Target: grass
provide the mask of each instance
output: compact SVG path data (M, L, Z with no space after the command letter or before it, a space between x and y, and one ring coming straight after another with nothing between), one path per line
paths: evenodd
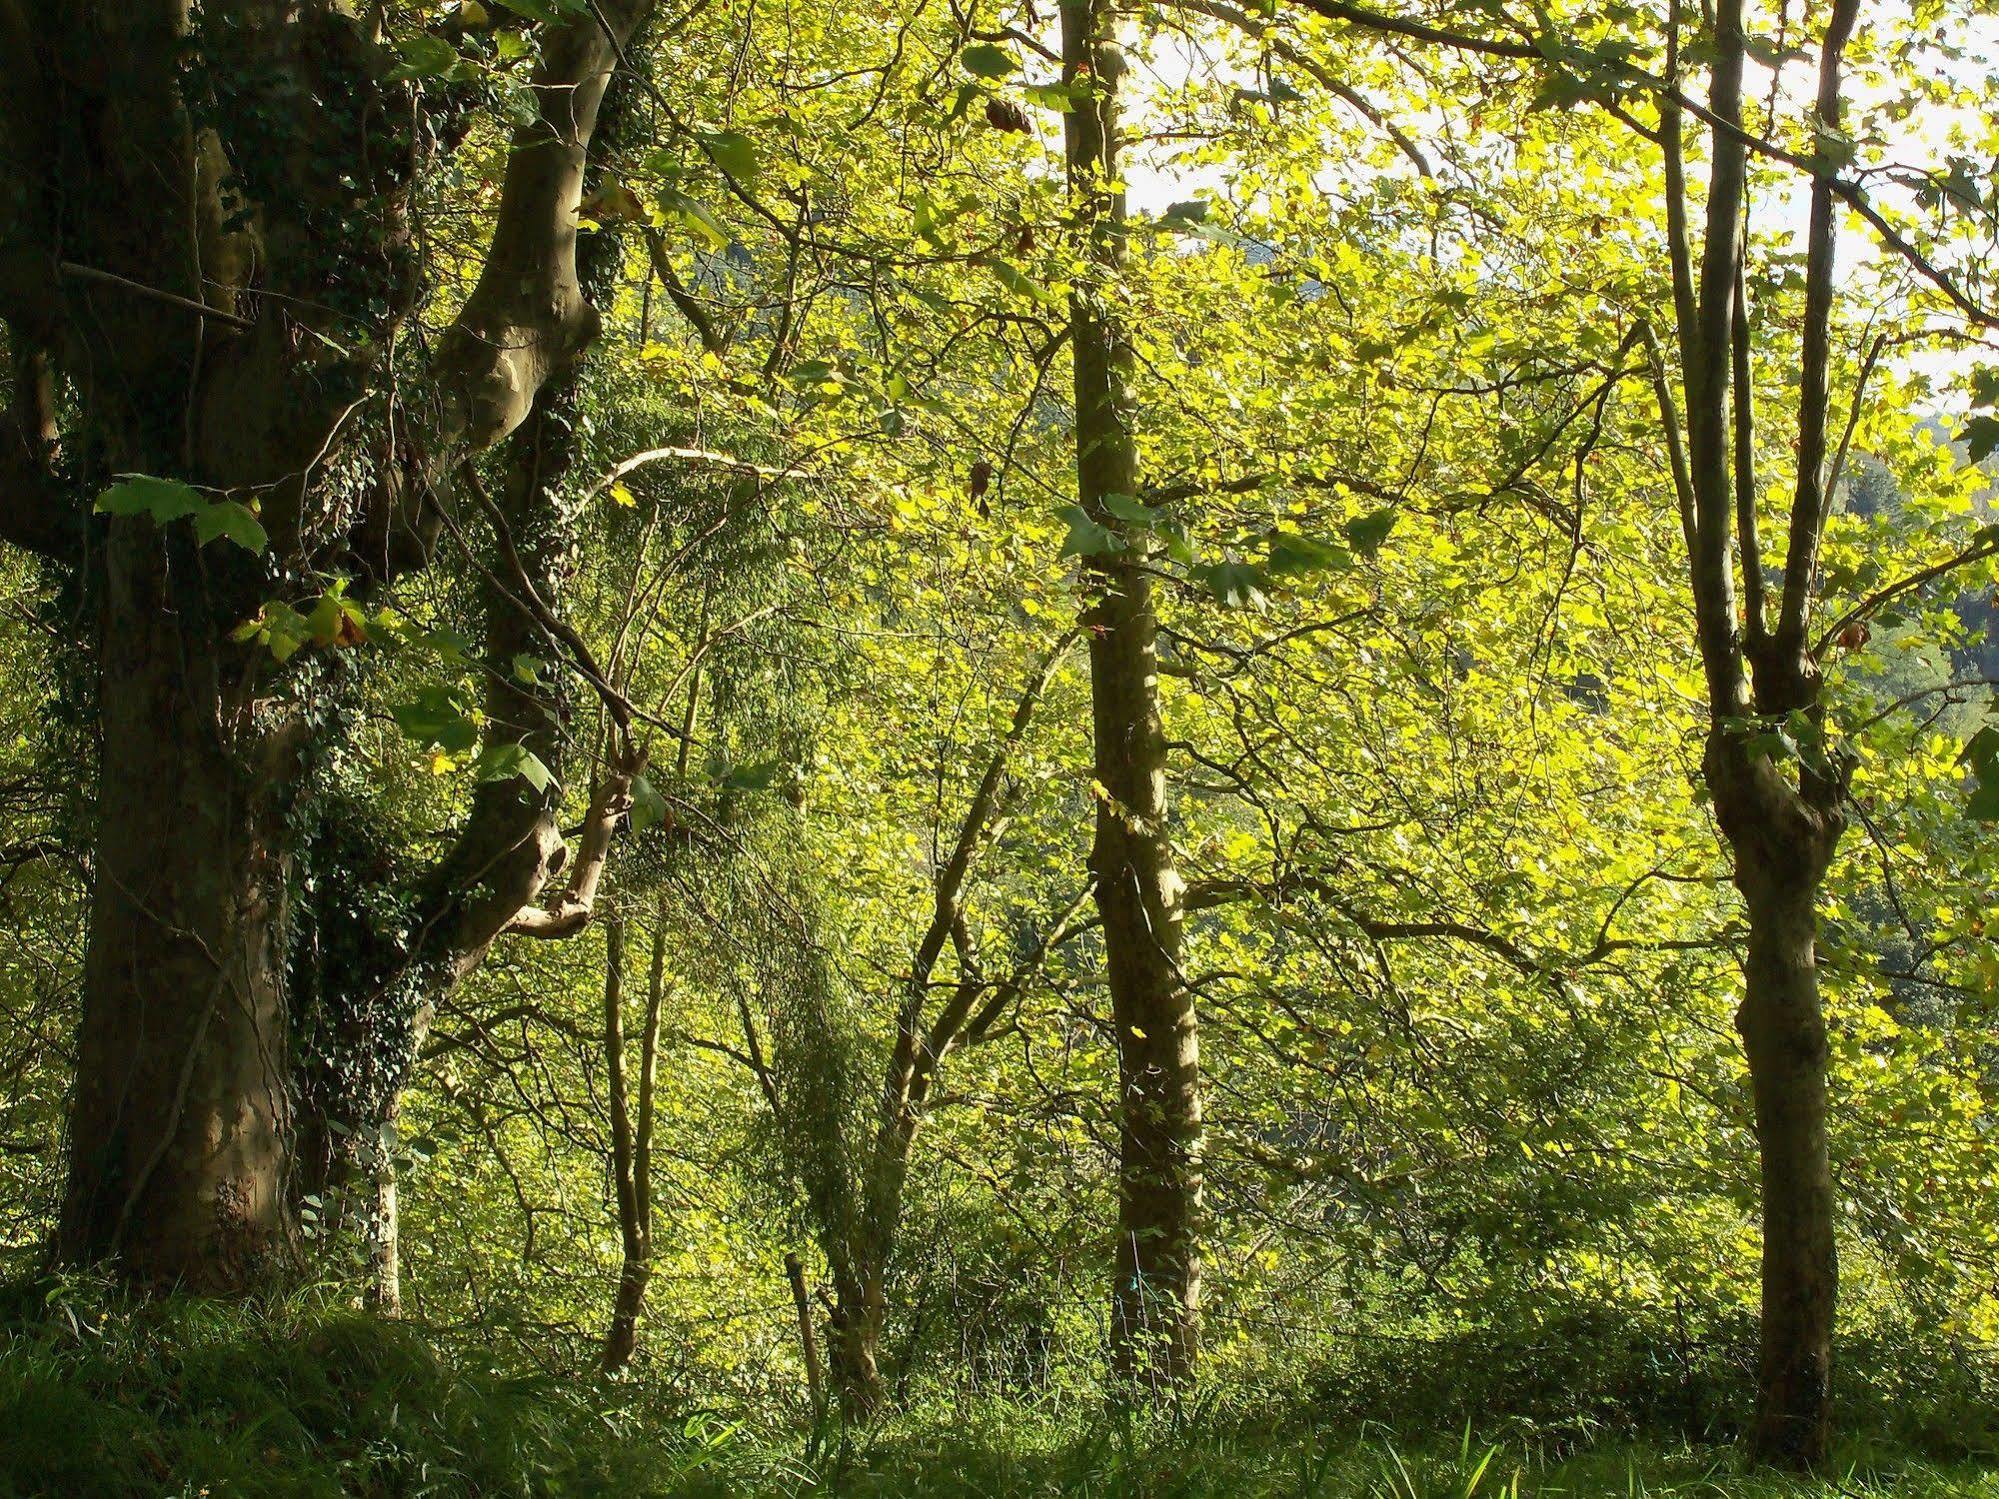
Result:
M47 1288L0 1319L0 1495L151 1496L626 1496L852 1496L856 1499L955 1499L959 1496L1063 1496L1067 1499L1501 1499L1540 1496L1928 1499L1930 1495L1999 1498L1999 1465L1931 1460L1889 1445L1851 1445L1828 1477L1810 1482L1748 1469L1731 1448L1607 1441L1577 1449L1515 1421L1497 1444L1463 1429L1441 1433L1414 1416L1398 1430L1316 1421L1308 1410L1205 1407L1191 1417L1141 1416L1086 1398L1030 1405L932 1403L868 1431L823 1435L808 1460L804 1436L779 1419L758 1425L692 1409L654 1386L507 1369L467 1351L445 1360L421 1330L362 1317L330 1296L302 1296L250 1309L187 1301L135 1305L79 1287Z
M1591 1496L1596 1499L1738 1496L1742 1499L1795 1499L1861 1495L1873 1499L1928 1499L1932 1496L1999 1499L1999 1469L1973 1463L1939 1464L1892 1451L1851 1448L1825 1478L1808 1480L1752 1469L1730 1448L1660 1447L1620 1440L1563 1456L1540 1451L1530 1443L1483 1444L1465 1430L1454 1440L1425 1439L1422 1433L1319 1431L1302 1422L1274 1431L1268 1422L1231 1429L1209 1426L1147 1437L1113 1422L1038 1444L1033 1421L996 1417L993 1423L969 1430L938 1425L895 1435L820 1472L821 1493L939 1499L988 1495L1063 1496L1067 1499L1450 1499L1513 1499L1517 1496Z
M715 1450L711 1425L673 1408L640 1387L598 1385L439 1357L419 1330L362 1316L327 1298L304 1296L252 1309L178 1300L143 1307L100 1296L55 1297L48 1312L0 1328L0 1495L199 1496L580 1495L671 1492Z

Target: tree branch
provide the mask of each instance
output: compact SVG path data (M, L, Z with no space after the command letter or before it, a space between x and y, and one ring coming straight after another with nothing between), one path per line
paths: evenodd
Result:
M574 360L596 335L600 321L582 293L575 261L585 169L601 102L625 43L651 11L652 0L593 1L591 13L546 28L542 57L531 86L537 101L537 118L514 132L491 244L475 288L437 350L437 372L446 395L446 436L471 451L491 445L526 420L541 385Z
M618 750L615 746L592 797L568 883L561 896L549 905L527 907L512 918L503 931L540 939L566 938L584 929L595 913L599 888L616 832L632 806L631 781L644 770L645 758L643 750Z

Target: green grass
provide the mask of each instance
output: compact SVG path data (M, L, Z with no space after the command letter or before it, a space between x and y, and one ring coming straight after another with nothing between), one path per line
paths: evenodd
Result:
M463 1357L445 1362L419 1329L362 1316L330 1298L309 1295L250 1309L177 1299L146 1307L86 1292L56 1294L48 1310L0 1328L0 1495L173 1496L578 1495L667 1492L730 1449L712 1439L718 1424L675 1407L644 1388L513 1371Z
M1941 1465L1893 1452L1849 1449L1825 1479L1797 1479L1751 1468L1730 1448L1662 1448L1621 1441L1558 1457L1521 1442L1487 1444L1461 1432L1454 1441L1419 1432L1321 1431L1299 1423L1275 1431L1269 1422L1149 1433L1108 1420L1082 1432L1036 1434L1033 1418L996 1414L978 1426L936 1424L897 1433L820 1471L823 1493L944 1499L978 1495L1072 1496L1076 1499L1492 1499L1529 1495L1664 1499L1668 1496L1740 1496L1745 1499L1789 1499L1793 1496L1999 1497L1999 1470L1975 1464Z
M1850 1445L1827 1478L1807 1482L1746 1468L1733 1449L1609 1440L1585 1447L1514 1417L1498 1442L1413 1415L1396 1429L1316 1420L1309 1410L1207 1405L1192 1417L1132 1415L1082 1395L1030 1405L930 1403L865 1432L823 1433L813 1444L777 1416L763 1423L700 1411L647 1384L508 1368L465 1347L446 1360L421 1329L360 1316L329 1295L306 1295L247 1309L184 1300L145 1305L69 1285L0 1311L0 1496L551 1496L854 1496L858 1499L954 1499L958 1496L1071 1496L1080 1499L1508 1499L1512 1496L1736 1496L1771 1499L1781 1496L1999 1496L1999 1465L1927 1460L1899 1447Z

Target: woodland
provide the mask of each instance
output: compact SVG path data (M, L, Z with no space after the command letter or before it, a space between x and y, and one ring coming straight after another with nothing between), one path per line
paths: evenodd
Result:
M0 1495L1744 1495L1999 1495L1999 463L1999 9L1988 0L312 0L0 0Z

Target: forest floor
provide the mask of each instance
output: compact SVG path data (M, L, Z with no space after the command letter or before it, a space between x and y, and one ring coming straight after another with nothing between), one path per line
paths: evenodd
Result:
M819 1468L795 1493L887 1496L1128 1496L1132 1499L1505 1499L1509 1496L1740 1496L1744 1499L1862 1495L1884 1499L1999 1495L1999 1467L1925 1462L1906 1453L1854 1448L1820 1478L1806 1479L1756 1471L1728 1447L1662 1447L1619 1440L1559 1456L1534 1450L1532 1441L1490 1444L1444 1439L1421 1431L1267 1430L1225 1436L1211 1432L1130 1447L1106 1430L1078 1433L1056 1447L1035 1451L1008 1440L977 1441L943 1433L892 1440L861 1461Z
M960 1399L924 1403L869 1431L808 1437L776 1410L767 1418L690 1409L686 1392L639 1380L525 1372L460 1349L448 1362L423 1331L325 1307L233 1309L193 1301L142 1308L34 1295L0 1316L0 1499L37 1494L233 1499L237 1496L689 1496L864 1496L869 1499L1047 1496L1087 1499L1505 1499L1509 1496L1739 1496L1743 1499L1999 1495L1999 1460L1934 1460L1898 1446L1850 1439L1826 1474L1807 1481L1750 1469L1732 1447L1553 1435L1517 1418L1489 1423L1498 1439L1408 1410L1393 1427L1327 1421L1297 1402L1215 1404L1184 1420L1123 1414L1084 1394L1023 1405Z

